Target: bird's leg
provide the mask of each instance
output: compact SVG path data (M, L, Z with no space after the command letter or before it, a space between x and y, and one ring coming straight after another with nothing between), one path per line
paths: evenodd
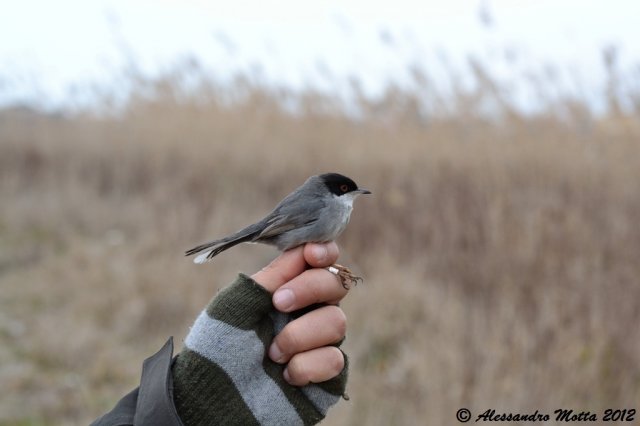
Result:
M355 275L346 267L338 264L334 264L326 269L337 276L341 284L344 288L348 290L351 284L357 285L359 281L364 281L361 277Z

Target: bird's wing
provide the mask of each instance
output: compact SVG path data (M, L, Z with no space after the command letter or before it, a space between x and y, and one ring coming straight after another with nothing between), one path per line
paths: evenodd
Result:
M298 218L293 222L289 216L278 215L273 217L271 221L269 221L267 226L259 235L260 238L267 238L276 236L288 231L310 225L316 222L319 218L308 219L305 221L299 220L303 218Z
M311 225L317 221L325 204L322 200L314 200L303 204L295 202L280 206L274 211L267 220L266 225L262 232L260 233L259 238L267 238L276 236L288 231Z

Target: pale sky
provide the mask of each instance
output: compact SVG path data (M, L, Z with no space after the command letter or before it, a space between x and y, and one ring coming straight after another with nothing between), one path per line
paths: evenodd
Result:
M357 0L310 2L291 1L109 0L0 1L0 105L16 101L36 101L49 106L63 104L72 85L84 85L92 82L119 90L115 75L125 62L121 47L124 42L143 72L153 76L188 54L195 57L220 80L259 66L266 81L296 88L311 85L327 91L341 91L336 79L327 79L326 71L341 80L353 75L361 80L366 91L375 95L389 82L401 83L406 80L408 65L419 64L437 79L443 78L442 55L454 66L462 66L469 53L483 60L495 75L512 80L526 71L541 69L549 63L578 73L586 88L603 83L602 48L609 45L619 46L622 67L640 64L640 2L636 0L496 0L412 1L400 0L380 2ZM488 28L479 22L480 4L487 11L492 25ZM509 64L504 58L506 49L516 52L518 60Z

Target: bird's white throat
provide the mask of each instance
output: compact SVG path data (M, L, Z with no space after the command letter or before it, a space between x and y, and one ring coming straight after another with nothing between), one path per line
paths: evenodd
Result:
M362 194L355 192L356 193L352 192L350 193L344 194L339 196L337 195L333 195L334 199L343 205L350 211L353 207L353 203L356 197Z

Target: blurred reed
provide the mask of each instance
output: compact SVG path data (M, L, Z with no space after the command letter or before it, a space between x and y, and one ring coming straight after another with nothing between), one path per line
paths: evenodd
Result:
M543 102L539 111L523 113L511 97L508 88L476 60L470 61L472 88L454 87L453 95L440 92L425 69L412 68L413 84L408 88L390 86L382 97L370 99L352 82L353 105L311 89L302 93L261 85L248 76L240 76L230 85L219 85L192 59L152 81L134 72L121 76L133 91L122 106L105 92L95 92L101 104L69 114L44 114L28 108L6 108L0 115L0 381L3 385L0 424L83 424L102 413L138 381L141 362L173 334L179 342L207 300L239 271L252 272L277 254L270 248L248 246L220 256L215 262L199 268L182 257L183 250L210 237L224 234L260 217L311 173L342 171L375 193L373 198L359 200L351 224L339 242L346 262L367 278L343 303L350 322L346 349L351 355L350 399L331 412L326 424L414 424L417 417L431 424L450 424L458 407L520 412L529 410L631 408L640 400L640 330L640 241L638 184L640 176L640 98L616 72L614 50L603 53L609 69L605 114L594 114L584 98L552 96L554 83L536 75L528 89Z

